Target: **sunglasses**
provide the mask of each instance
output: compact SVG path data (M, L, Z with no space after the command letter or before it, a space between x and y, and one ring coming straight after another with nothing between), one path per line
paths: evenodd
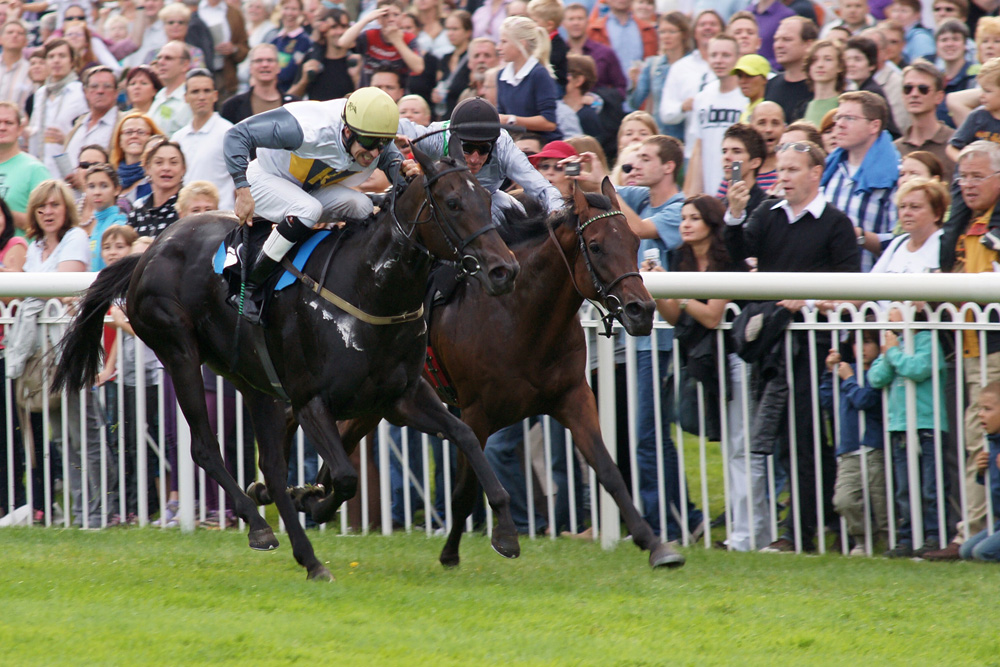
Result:
M908 95L912 93L914 89L918 90L921 95L927 95L931 89L929 85L925 84L914 85L912 84L905 84L902 89L904 93Z
M85 16L65 16L64 18L64 22L71 21L84 21L86 20Z
M78 168L85 170L93 166L99 164L103 164L100 162L81 161L78 165Z
M632 164L626 163L621 165L621 170L624 174L628 174L632 172L634 168Z
M556 172L563 172L566 166L556 163L539 164L538 171L546 171L553 170Z
M356 134L355 139L360 146L366 150L382 150L394 139L390 137L379 137Z
M481 156L487 157L493 149L493 144L489 142L468 142L462 141L462 147L464 154L470 154L477 153Z
M787 150L792 150L799 153L809 153L811 149L809 144L801 142L792 142L779 145L777 148L777 152L783 152Z

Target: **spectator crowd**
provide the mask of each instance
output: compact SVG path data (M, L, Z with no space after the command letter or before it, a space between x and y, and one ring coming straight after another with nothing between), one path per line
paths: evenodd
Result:
M3 271L93 271L143 248L183 215L234 207L234 185L224 163L223 140L235 123L301 100L337 100L366 85L382 90L397 103L404 128L448 121L465 99L486 99L505 129L499 142L465 145L469 166L499 202L534 196L551 210L572 195L573 180L593 184L610 177L630 226L640 238L644 270L697 271L952 273L993 272L1000 266L1000 19L985 3L966 0L666 0L459 0L329 0L41 1L0 0L0 261ZM738 305L755 316L753 336L741 314L727 339L721 374L692 353L726 317L726 300L664 299L657 309L674 328L637 342L636 433L619 414L619 446L635 437L636 456L618 456L652 527L671 541L699 535L712 520L688 499L671 425L675 418L691 431L689 396L673 397L673 344L682 348L684 382L701 382L715 398L708 415L729 415L711 436L724 443L728 497L724 549L809 552L844 520L845 552L899 557L999 559L988 509L998 507L997 440L1000 426L1000 333L931 336L893 323L925 312L923 303L891 308L883 330L783 334L786 326L815 310L836 321L845 304L793 300ZM44 403L15 381L15 452L33 453L0 457L0 513L28 503L44 516L43 479L58 478L70 487L73 523L94 528L157 513L169 525L177 513L176 448L171 444L174 388L163 378L165 410L159 408L160 368L151 354L136 371L137 347L125 314L115 306L107 332L108 363L91 391L65 400L70 422L65 470L42 470L41 456ZM524 434L518 424L489 438L486 454L507 488L525 494ZM7 377L28 377L40 352L32 350L38 308L25 301L5 342ZM566 515L529 517L516 497L518 528L580 533ZM209 401L235 425L234 391L205 372ZM249 424L240 443L226 432L227 459L253 471ZM769 497L784 483L794 498L771 533ZM394 520L403 523L399 461L394 449ZM126 460L115 464L120 387ZM143 412L153 447L145 457L135 418ZM378 172L356 189L373 193L386 189L386 176ZM208 507L218 507L218 488L209 483L201 494ZM148 489L136 488L137 467L145 465ZM420 469L418 448L411 446L409 467ZM776 482L768 480L767 457L773 457ZM554 421L546 440L563 441ZM579 493L579 489L545 488L544 493ZM616 360L625 378L624 345ZM207 522L233 521L216 513Z

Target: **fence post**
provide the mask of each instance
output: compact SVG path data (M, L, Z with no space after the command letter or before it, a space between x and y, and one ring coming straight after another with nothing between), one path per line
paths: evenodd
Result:
M614 339L597 335L599 418L603 438L612 460L617 464L616 409ZM601 544L604 549L613 549L620 539L620 519L618 507L602 485L600 493L600 534Z

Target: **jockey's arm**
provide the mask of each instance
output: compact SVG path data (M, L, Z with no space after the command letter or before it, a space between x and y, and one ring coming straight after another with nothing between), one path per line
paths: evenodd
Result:
M246 171L252 156L257 148L279 149L291 151L300 147L304 140L304 132L298 121L292 114L283 107L247 118L228 130L224 140L224 152L226 165L237 190L249 187Z
M560 210L566 205L559 191L546 180L530 163L522 150L518 148L510 136L506 131L502 131L495 147L496 158L501 166L504 175L521 186L526 193L540 201L550 213Z

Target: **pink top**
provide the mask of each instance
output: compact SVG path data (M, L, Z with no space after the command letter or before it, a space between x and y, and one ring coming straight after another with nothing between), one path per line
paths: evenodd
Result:
M0 252L0 264L1 266L9 250L19 245L27 248L27 243L26 239L22 237L14 236L7 243Z

